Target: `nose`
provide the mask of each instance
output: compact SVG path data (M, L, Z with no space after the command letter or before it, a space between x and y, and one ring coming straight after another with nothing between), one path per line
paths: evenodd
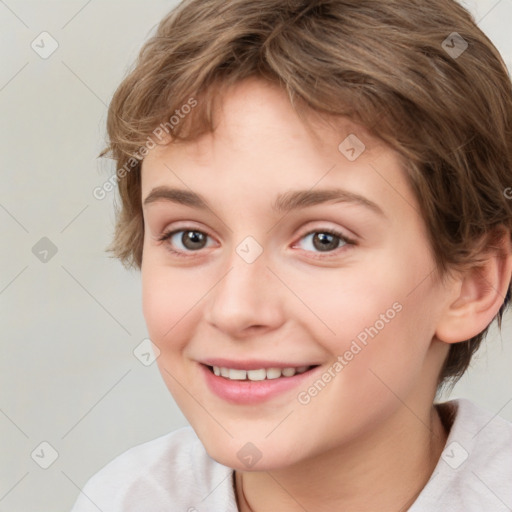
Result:
M252 263L244 262L238 255L234 254L229 268L219 280L208 295L208 299L205 306L204 319L211 325L233 338L243 338L256 333L260 334L278 328L284 321L284 312L282 300L283 287L272 271L267 266L266 261L262 256Z

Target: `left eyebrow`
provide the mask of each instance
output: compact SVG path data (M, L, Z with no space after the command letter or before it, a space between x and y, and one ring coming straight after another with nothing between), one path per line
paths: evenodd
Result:
M374 202L361 195L341 189L335 188L336 189L306 190L290 191L277 197L272 206L273 210L280 213L316 205L328 202L337 202L354 203L371 210L375 213L380 215L386 217L382 209Z
M330 202L337 202L354 203L363 206L377 214L386 217L382 209L374 202L361 195L341 189L336 188L334 189L312 190L300 190L287 192L278 196L272 205L272 209L277 213L282 213ZM211 209L206 199L201 195L189 190L168 187L166 186L160 186L151 190L143 202L144 206L157 201L163 200L185 205L202 210Z

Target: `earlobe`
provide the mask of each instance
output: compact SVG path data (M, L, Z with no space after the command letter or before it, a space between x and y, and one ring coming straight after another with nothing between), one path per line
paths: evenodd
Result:
M512 254L510 240L510 234L507 232L501 236L497 245L491 249L487 249L482 263L467 270L454 281L452 286L454 299L450 300L438 323L436 331L436 338L446 343L455 343L468 340L485 330L497 314L505 299L510 284L512 272Z

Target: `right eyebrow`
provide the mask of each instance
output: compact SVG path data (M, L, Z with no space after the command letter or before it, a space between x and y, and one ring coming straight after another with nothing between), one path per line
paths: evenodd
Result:
M210 208L207 201L200 195L194 192L183 189L173 188L165 186L160 186L151 190L151 191L145 199L143 203L145 205L164 200L204 210Z

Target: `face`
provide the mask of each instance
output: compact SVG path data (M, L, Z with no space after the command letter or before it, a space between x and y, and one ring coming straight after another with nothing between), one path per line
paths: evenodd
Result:
M192 142L152 149L142 165L142 195L145 232L142 269L143 309L150 337L161 353L156 361L167 386L212 458L235 469L248 470L259 457L255 470L282 468L343 446L378 429L400 411L404 402L432 404L435 375L442 362L431 341L447 295L433 272L435 267L426 236L425 226L396 154L360 127L343 118L336 126L313 119L309 129L296 115L282 90L252 79L236 85L222 103L217 131Z

